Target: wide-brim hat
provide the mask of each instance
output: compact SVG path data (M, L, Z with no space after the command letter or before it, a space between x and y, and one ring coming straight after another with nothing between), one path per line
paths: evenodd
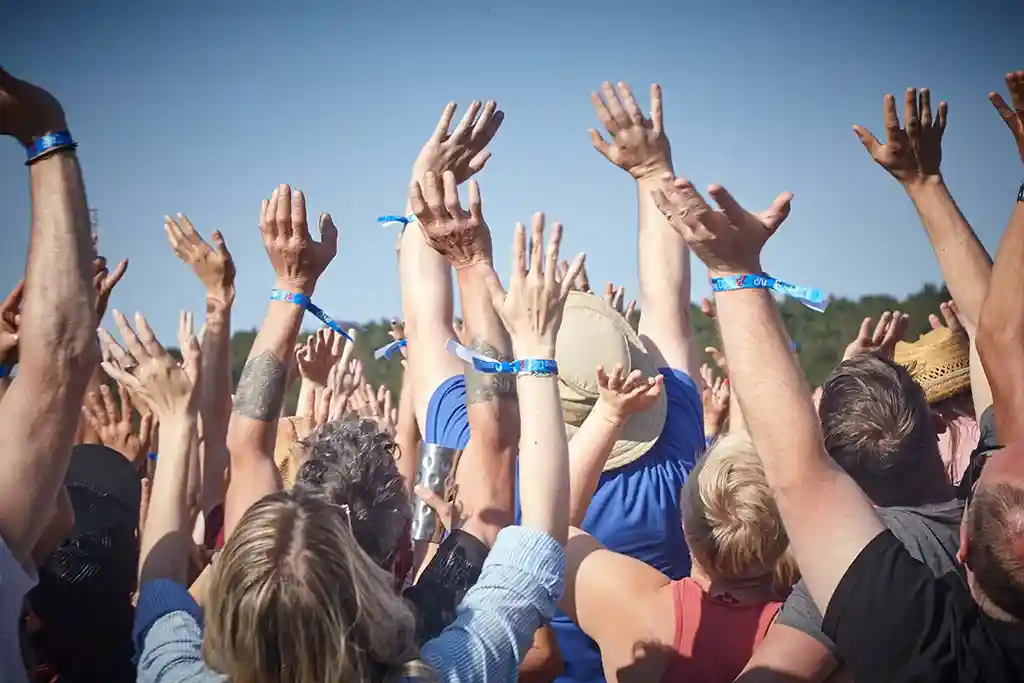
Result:
M895 348L894 361L906 368L912 377L923 389L929 404L934 404L970 390L970 352L969 341L966 335L943 328L938 328L920 336L916 343L898 342Z
M566 302L556 344L556 359L559 370L558 386L567 436L571 440L593 408L599 396L596 369L599 364L609 372L620 363L627 373L639 369L648 378L656 377L660 372L637 334L623 316L599 297L574 291L570 293ZM664 389L657 402L648 410L632 415L627 421L604 466L603 471L618 469L635 461L650 450L661 434L667 417L667 399Z

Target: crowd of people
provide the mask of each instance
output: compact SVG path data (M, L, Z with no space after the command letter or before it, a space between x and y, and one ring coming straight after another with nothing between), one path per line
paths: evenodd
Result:
M582 256L561 259L562 226L539 213L514 232L511 275L500 281L477 179L505 115L493 101L471 103L459 122L451 102L414 160L397 250L403 317L379 356L402 354L402 392L371 386L353 352L358 330L345 330L314 304L318 282L338 250L338 229L325 213L312 236L303 192L281 184L261 203L259 229L275 277L262 324L237 384L231 374L230 334L236 272L223 234L204 237L182 213L164 220L168 244L206 288L205 316L197 336L191 314L181 314L176 352L157 339L145 317L105 309L128 264L109 267L91 233L83 178L62 104L47 91L0 70L0 131L25 146L31 193L31 240L23 279L0 306L0 423L6 439L0 478L0 681L311 683L419 681L621 681L1024 681L1024 343L1024 185L993 261L958 209L940 171L947 105L932 106L929 90L907 90L902 124L892 94L883 99L884 141L855 125L866 152L906 190L928 235L951 296L919 340L905 341L907 315L891 310L866 321L823 386L809 388L777 308L778 295L824 310L822 294L766 275L760 251L790 214L793 196L785 191L763 212L748 211L720 184L700 192L674 167L657 84L645 115L627 84L604 83L590 98L605 133L590 131L595 149L636 183L638 205L639 303L625 307L621 288L592 292ZM707 266L715 295L701 307L720 329L721 348L704 364L691 330L691 253ZM1012 105L990 94L1024 161L1024 71L1006 75ZM298 339L306 312L325 323L313 336ZM285 411L284 394L300 381L298 410ZM455 321L453 269L462 311Z

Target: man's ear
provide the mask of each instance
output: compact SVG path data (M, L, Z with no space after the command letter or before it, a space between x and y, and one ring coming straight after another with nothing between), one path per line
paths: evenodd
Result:
M944 418L940 414L933 410L930 410L933 427L937 436L944 434L948 430L948 425Z

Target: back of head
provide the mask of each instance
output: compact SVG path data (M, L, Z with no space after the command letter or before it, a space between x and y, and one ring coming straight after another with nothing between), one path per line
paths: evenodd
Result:
M774 577L779 560L790 545L759 458L749 436L743 432L732 432L718 440L699 461L687 480L683 490L682 503L683 526L691 551L700 565L713 580L736 581Z
M298 445L305 451L306 459L299 470L294 487L299 491L322 497L332 504L346 508L352 531L361 547L379 566L388 569L393 565L399 546L411 518L411 509L402 478L395 463L396 445L390 435L381 431L373 421L345 419L329 423L312 433Z
M1014 620L1024 620L1024 488L1018 483L999 482L989 486L979 486L968 508L967 521L967 555L966 564L985 599Z
M345 681L388 681L407 669L415 654L413 616L391 586L390 577L361 550L351 532L346 516L325 500L296 490L269 495L247 511L215 563L206 615L204 654L212 668L227 675L233 683L341 683Z
M938 449L933 417L922 389L904 368L892 362L869 355L861 355L841 363L823 385L819 408L825 447L829 454L858 484L877 505L912 504L919 491L935 485L934 476L945 482L945 475Z

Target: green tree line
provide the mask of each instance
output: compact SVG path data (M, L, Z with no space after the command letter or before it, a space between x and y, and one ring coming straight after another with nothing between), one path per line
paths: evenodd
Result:
M927 283L921 290L901 300L887 295L871 295L857 299L833 298L827 311L823 314L810 310L799 303L788 299L781 302L780 310L788 330L797 347L796 353L811 385L818 386L841 359L844 348L856 335L862 320L866 317L876 319L883 310L899 310L910 314L910 327L906 339L912 340L929 329L928 315L938 313L940 303L949 299L948 290ZM358 329L355 357L364 361L366 379L375 386L386 384L397 396L400 390L402 371L399 353L389 359L373 360L373 351L390 341L388 320L382 319L361 324L345 324ZM232 340L232 369L236 384L256 335L256 330L234 332ZM692 308L692 321L699 350L707 346L719 346L719 339L713 322L701 313L699 307ZM294 408L298 387L297 381L288 394L288 405ZM308 330L299 337L305 340Z

